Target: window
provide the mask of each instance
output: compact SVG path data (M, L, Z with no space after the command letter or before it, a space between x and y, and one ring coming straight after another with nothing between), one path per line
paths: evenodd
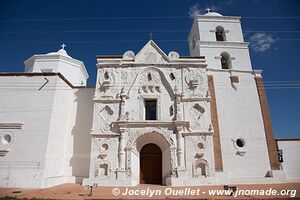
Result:
M227 69L231 68L230 55L228 53L224 52L221 54L221 63L222 69Z
M215 31L216 37L216 41L225 41L225 32L223 27L219 26L215 28L217 29Z
M175 80L175 75L172 73L170 73L170 78L172 81Z
M104 77L107 81L109 79L109 75L107 71L104 73Z
M195 37L192 41L192 48L195 49L196 43Z
M151 81L152 80L152 76L151 73L148 73L147 77L148 81Z
M157 120L157 101L156 99L152 99L150 100L145 100L145 119L148 120Z
M236 145L241 148L245 146L245 142L242 138L238 138L236 141Z

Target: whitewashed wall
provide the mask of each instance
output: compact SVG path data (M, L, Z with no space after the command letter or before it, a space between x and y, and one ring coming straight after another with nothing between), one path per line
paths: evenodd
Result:
M89 133L91 125L92 106L91 101L94 90L94 88L73 89L68 85L58 76L0 76L0 85L7 84L7 87L2 87L0 91L1 95L0 102L0 123L21 123L23 124L20 130L12 129L0 129L0 133L10 131L14 136L8 152L4 157L0 157L0 186L33 188L48 187L57 184L79 181L84 177L88 177L90 144L89 139ZM45 82L45 77L50 81L40 90L38 90ZM84 159L77 159L75 154L83 154Z
M300 140L277 140L278 149L283 151L283 155L282 153L283 158L283 162L281 163L282 169L287 178L288 181L293 182L300 182L300 161L298 158L298 157L300 150Z
M269 158L265 135L264 127L260 104L255 81L254 76L248 73L240 73L236 74L239 78L239 82L237 85L237 91L232 87L229 76L231 74L224 72L213 72L217 107L220 133L223 164L224 172L228 173L229 177L233 178L250 177L264 177L270 168ZM235 145L235 139L241 138L245 141L245 145L242 149ZM244 151L246 155L242 156L237 154L238 151Z

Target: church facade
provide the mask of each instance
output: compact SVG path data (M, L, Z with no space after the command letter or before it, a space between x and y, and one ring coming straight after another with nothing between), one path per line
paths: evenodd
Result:
M286 172L278 158L278 150L287 144L276 143L274 136L260 69L253 71L249 54L248 43L244 41L239 17L223 16L213 11L195 18L189 36L190 56L181 56L174 50L167 54L151 39L137 54L129 50L120 56L97 56L97 77L95 87L86 87L87 73L83 62L70 57L63 48L57 52L33 56L25 61L25 73L0 73L0 83L8 85L6 89L2 89L0 124L2 142L0 148L1 162L0 186L38 187L49 187L57 184L78 182L84 185L111 186L132 186L140 183L183 186L190 185L259 183L280 183L300 180L299 163L293 163ZM299 149L300 145L297 141L294 145Z

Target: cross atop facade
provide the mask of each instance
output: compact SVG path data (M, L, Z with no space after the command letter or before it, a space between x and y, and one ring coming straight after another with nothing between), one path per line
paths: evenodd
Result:
M150 40L152 40L153 33L151 32L147 35L149 35Z
M61 46L61 47L64 51L64 48L67 46L63 43Z
M208 8L204 10L208 11L207 12L208 14L211 10L212 9Z

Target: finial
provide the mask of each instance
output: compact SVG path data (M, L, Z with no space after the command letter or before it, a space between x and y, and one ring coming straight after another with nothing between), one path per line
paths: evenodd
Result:
M149 35L150 40L152 40L153 33L151 32L147 35Z
M64 51L64 48L67 46L63 43L61 46L61 47Z
M211 10L212 9L208 8L204 10L208 11L207 12L208 14Z
M125 92L124 86L121 90L121 95L126 93Z

